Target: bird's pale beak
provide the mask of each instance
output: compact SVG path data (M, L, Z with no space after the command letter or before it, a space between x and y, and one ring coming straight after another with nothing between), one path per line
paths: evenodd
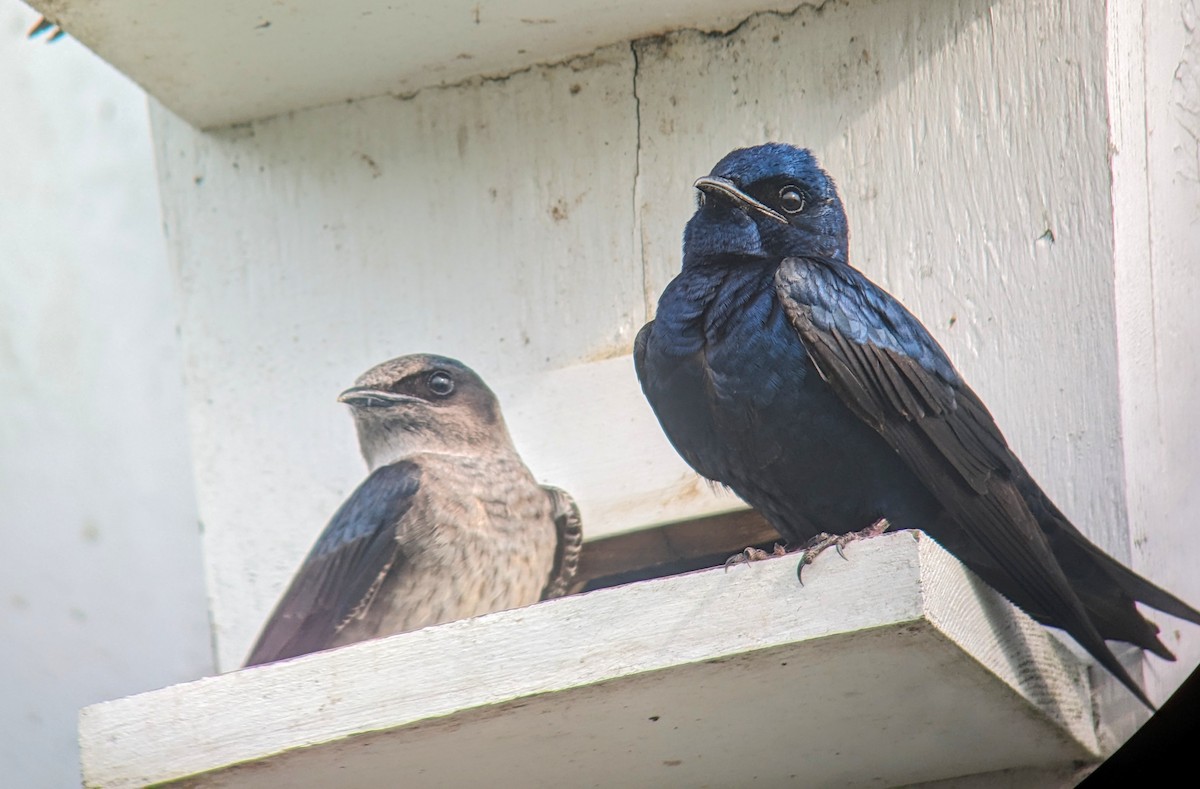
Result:
M788 218L755 199L740 189L730 180L714 176L704 176L694 181L694 187L707 194L723 196L780 222L789 225Z
M386 407L402 403L417 402L418 398L367 387L353 387L342 392L337 398L338 402L344 403L356 408L363 408Z

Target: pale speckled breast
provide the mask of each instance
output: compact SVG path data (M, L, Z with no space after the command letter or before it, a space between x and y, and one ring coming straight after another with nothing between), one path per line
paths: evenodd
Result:
M537 603L550 575L555 555L557 536L550 497L515 454L484 458L422 453L409 459L421 466L422 484L397 536L402 555L361 620L349 622L339 633L337 645L413 630L435 624Z

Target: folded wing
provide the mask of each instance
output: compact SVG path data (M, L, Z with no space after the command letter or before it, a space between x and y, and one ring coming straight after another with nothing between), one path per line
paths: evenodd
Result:
M954 371L944 353L922 325L897 302L844 263L799 258L784 259L776 278L777 293L790 321L822 377L853 412L880 433L987 558L1018 587L1031 605L1056 621L1149 707L1149 701L1107 646L1063 572L1046 537L1018 488L1016 476L1022 469L984 405Z
M404 560L401 543L404 519L420 489L421 470L415 463L407 461L377 468L338 510L310 552L264 628L245 665L252 666L329 648L338 631L349 621L364 614L388 573L400 571Z

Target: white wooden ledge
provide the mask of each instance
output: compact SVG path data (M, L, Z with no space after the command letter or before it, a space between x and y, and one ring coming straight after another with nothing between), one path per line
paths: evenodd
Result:
M86 708L81 715L82 759L86 786L123 787L174 781L205 787L572 786L896 785L1012 768L1054 768L1098 756L1086 667L1042 628L983 585L932 540L915 532L903 532L848 546L845 562L832 549L805 570L805 586L796 583L796 556L666 578L586 594L202 680Z
M685 27L713 30L728 29L758 10L791 10L807 0L610 0L606 3L554 0L510 0L504 3L457 0L382 3L375 0L292 0L286 4L275 0L104 0L27 0L36 8L183 118L201 128L218 127L347 100L388 94L409 94L426 87L456 83L475 76L502 77L532 66L588 54L599 47Z

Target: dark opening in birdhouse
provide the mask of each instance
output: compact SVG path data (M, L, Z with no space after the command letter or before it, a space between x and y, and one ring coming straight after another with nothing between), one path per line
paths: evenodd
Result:
M653 528L619 534L585 543L572 592L587 591L717 566L748 547L756 547L769 552L777 542L783 544L783 539L757 512L748 510L667 524Z

